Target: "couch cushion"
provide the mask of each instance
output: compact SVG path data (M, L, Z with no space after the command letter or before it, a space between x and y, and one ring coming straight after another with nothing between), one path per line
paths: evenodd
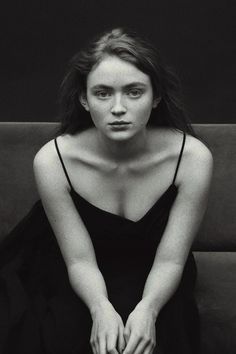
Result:
M236 351L236 296L236 252L194 252L195 258L197 264L198 274L197 284L195 292L200 314L202 337L202 347L201 354L210 354L235 353Z

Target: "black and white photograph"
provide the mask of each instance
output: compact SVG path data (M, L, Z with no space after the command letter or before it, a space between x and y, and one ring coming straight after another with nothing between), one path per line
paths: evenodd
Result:
M31 1L2 3L0 107L0 354L236 354L236 120L236 69L235 26L236 6L233 1L177 1L164 0L133 1L81 0L64 2L53 0L49 2Z

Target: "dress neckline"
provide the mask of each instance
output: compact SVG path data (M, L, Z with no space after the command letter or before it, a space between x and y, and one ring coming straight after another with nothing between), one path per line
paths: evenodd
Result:
M144 214L143 216L136 220L133 220L124 216L117 214L111 212L101 208L90 202L80 194L73 188L71 188L70 193L73 200L73 196L77 197L89 206L102 213L110 216L133 224L137 224L143 221L151 212L165 197L169 192L173 190L178 191L178 187L174 184L176 183L171 183L169 186L154 203Z

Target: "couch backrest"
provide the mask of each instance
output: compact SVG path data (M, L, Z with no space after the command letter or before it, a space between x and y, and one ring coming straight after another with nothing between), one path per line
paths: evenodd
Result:
M32 165L33 158L35 154L41 146L53 137L59 127L59 123L0 123L0 226L0 239L6 235L26 213L38 198L33 176ZM236 125L232 124L224 124L220 125L214 124L195 124L194 127L197 133L212 151L214 159L214 170L212 186L209 199L208 208L203 222L194 246L194 250L227 251L236 251L236 185L235 181L236 171Z

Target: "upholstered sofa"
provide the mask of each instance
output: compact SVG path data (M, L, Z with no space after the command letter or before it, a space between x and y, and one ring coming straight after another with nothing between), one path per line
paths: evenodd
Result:
M201 317L202 337L202 354L236 354L236 223L236 125L230 124L209 124L201 125L195 123L194 127L197 133L211 150L214 157L214 173L207 211L193 247L198 269L198 277L197 286L195 291ZM58 128L58 123L0 123L0 241L4 238L7 234L27 212L38 197L33 177L32 160L37 150L47 141L53 137Z

